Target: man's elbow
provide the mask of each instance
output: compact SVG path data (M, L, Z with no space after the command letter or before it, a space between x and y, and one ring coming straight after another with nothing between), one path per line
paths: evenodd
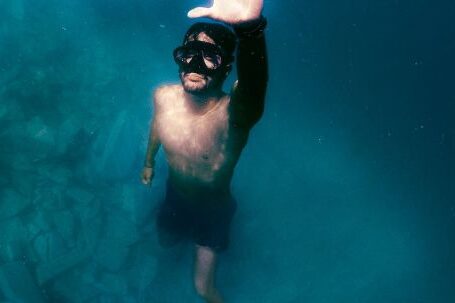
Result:
M264 101L263 99L259 102L257 102L257 106L254 107L250 112L250 119L249 119L252 123L252 125L256 124L262 117L264 113Z

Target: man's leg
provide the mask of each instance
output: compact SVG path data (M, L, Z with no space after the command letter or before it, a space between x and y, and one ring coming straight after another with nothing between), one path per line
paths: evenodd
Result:
M216 253L210 248L202 246L196 245L195 262L195 268L194 281L196 290L198 294L202 297L209 303L221 303L223 302L218 292L215 288L214 284L216 261Z

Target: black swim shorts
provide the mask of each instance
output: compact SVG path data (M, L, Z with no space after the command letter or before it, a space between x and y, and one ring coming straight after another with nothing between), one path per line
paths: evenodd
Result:
M158 208L157 223L158 236L171 235L175 238L180 239L188 238L199 245L209 247L218 252L226 250L229 244L229 233L231 221L236 210L237 204L230 192L208 191L204 191L191 197L185 196L168 181L165 200Z

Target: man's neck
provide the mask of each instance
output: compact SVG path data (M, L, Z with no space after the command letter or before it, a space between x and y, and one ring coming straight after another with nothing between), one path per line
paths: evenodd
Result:
M220 90L214 90L209 92L194 94L184 91L184 95L192 111L199 114L203 114L211 110L217 103L224 93Z

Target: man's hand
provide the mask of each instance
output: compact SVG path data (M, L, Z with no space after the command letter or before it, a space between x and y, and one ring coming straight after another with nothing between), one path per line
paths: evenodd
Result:
M151 182L154 175L153 168L149 167L144 167L141 174L141 180L144 185L150 185L151 187Z
M230 24L237 24L254 20L259 18L261 14L263 6L263 0L213 0L213 6L208 8L204 7L198 7L193 9L188 12L188 17L192 18L205 17Z

